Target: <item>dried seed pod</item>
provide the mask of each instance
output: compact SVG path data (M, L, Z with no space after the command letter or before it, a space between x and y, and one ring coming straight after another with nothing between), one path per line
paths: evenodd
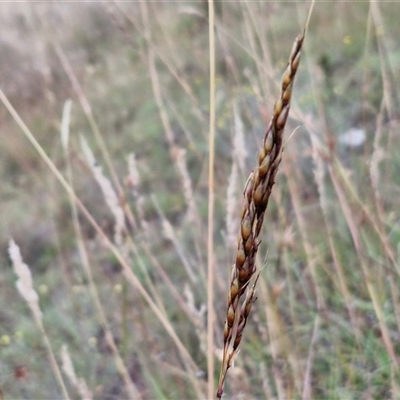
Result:
M251 234L252 222L250 218L250 216L248 216L243 219L241 226L241 231L243 239L244 240L246 240L250 235Z
M231 304L228 308L227 313L227 323L229 328L231 328L233 326L235 318L235 311L232 306Z
M232 282L231 284L230 291L230 302L233 302L235 299L239 291L239 284L238 279L239 278L235 277Z
M253 246L253 235L251 234L244 243L244 249L246 254L249 254Z
M258 185L254 193L253 197L254 203L256 207L256 208L260 206L262 201L264 192L263 191L262 185Z
M259 172L259 176L264 177L267 173L269 171L270 165L270 157L268 154L262 161L260 164L258 171Z
M259 149L258 161L259 159L259 164L261 164L263 159L264 159L268 152L265 148L265 146L264 146Z
M238 269L240 269L245 261L246 257L243 247L240 244L238 249L236 261L235 266ZM241 238L240 241L242 242Z
M283 128L285 125L289 111L289 104L285 105L282 111L276 120L276 125L278 128L279 129L283 129Z

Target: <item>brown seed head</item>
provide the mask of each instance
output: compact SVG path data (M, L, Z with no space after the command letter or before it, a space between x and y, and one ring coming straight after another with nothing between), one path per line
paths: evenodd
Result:
M295 41L289 59L288 64L283 74L280 95L274 106L273 115L265 133L263 145L258 154L258 165L250 175L245 187L244 192L237 252L228 300L227 314L224 329L224 351L217 397L221 398L227 371L231 366L238 347L242 339L242 334L255 299L255 288L258 278L256 277L250 289L249 285L256 272L256 256L258 248L260 242L258 238L262 227L264 216L272 188L275 182L275 178L282 155L282 140L284 127L288 117L294 78L300 61L300 55L304 34L298 36ZM241 307L239 313L237 307Z

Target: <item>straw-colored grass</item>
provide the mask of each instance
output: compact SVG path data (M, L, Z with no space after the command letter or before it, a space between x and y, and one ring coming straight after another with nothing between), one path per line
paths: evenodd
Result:
M302 31L309 2L174 2L45 4L29 7L3 4L0 11L4 39L0 46L0 118L3 142L0 151L1 198L0 243L3 248L0 299L0 398L191 399L214 397L221 363L222 371L218 395L234 399L400 398L399 354L400 310L399 248L400 234L398 105L400 52L396 46L398 5L394 3L316 3L305 40L297 41L284 76L283 90L274 108L288 54L295 35ZM364 133L362 142L355 146L348 139L353 131ZM289 111L289 99L295 72L296 82ZM215 7L214 23L210 10Z

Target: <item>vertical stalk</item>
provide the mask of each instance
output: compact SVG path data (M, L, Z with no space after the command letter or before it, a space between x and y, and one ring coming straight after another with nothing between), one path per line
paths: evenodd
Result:
M215 148L215 44L214 27L215 23L214 10L214 4L213 0L208 0L209 14L209 54L210 76L210 108L209 131L209 164L208 185L209 189L208 204L208 230L207 243L208 265L207 292L207 307L208 311L207 330L207 371L208 375L207 398L210 399L214 398L214 276L213 249L214 245L213 241L214 215L214 170Z

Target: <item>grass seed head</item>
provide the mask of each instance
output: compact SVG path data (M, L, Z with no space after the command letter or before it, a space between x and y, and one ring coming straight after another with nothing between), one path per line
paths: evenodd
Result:
M259 243L258 237L262 227L264 215L282 156L282 140L283 132L288 116L290 108L290 102L295 74L299 65L301 48L303 41L304 35L299 35L295 40L288 63L282 78L281 93L274 106L273 115L265 134L263 144L258 153L258 164L249 177L244 190L240 229L238 237L238 245L235 264L229 291L226 319L224 330L224 341L223 360L221 368L219 385L216 398L221 398L226 375L242 339L242 335L252 306L256 299L255 294L255 287L259 276L255 277L253 285L249 286L250 281L254 278L257 269L255 261Z

